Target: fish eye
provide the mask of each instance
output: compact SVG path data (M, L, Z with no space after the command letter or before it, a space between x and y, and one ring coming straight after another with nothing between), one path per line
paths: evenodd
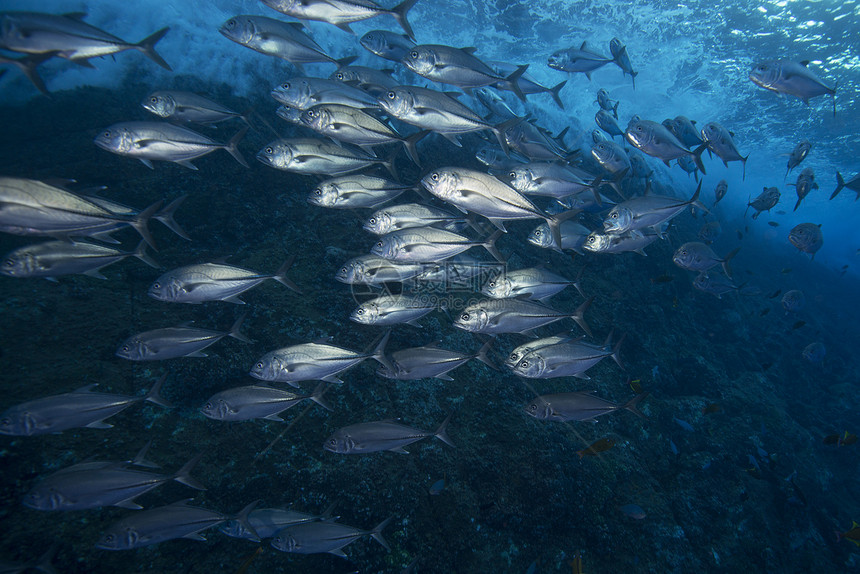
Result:
M289 90L290 88L290 84L291 83L287 82L283 84L282 85L281 87L286 90Z
M530 411L534 411L537 409L537 405L533 403L534 404L530 404L528 408Z
M203 409L206 410L211 410L212 408L212 404L211 402L207 402L204 406Z
M529 366L529 362L526 360L525 360L520 363L520 367L525 368L526 368Z
M376 222L376 218L373 218L373 217L369 219L369 223L372 225L374 225Z
M336 75L336 77L337 79L342 81L344 78L344 74L340 72L339 71Z
M438 173L434 173L430 176L433 181L438 181L439 179L439 175Z
M468 321L470 317L471 316L467 313L463 313L461 316L461 320L466 321Z
M490 287L494 287L496 284L496 282L494 281L490 281L489 284Z
M410 56L415 59L416 59L420 56L419 55L418 51L414 50L412 52L411 50Z
M322 192L320 188L316 188L313 193L318 196L320 196Z
M366 311L362 308L360 308L357 310L357 314L359 315L363 315L365 312Z
M236 21L233 19L232 19L227 22L227 26L228 28L232 28L236 26Z
M122 349L124 352L128 352L130 349L129 345L123 345Z
M618 217L618 213L614 213L609 216L613 219L617 219Z
M272 154L274 150L273 149L272 147L268 147L264 150L266 154Z
M375 245L379 248L383 248L384 246L383 242L381 241L380 241Z
M261 362L259 362L254 366L258 369L262 369L264 368L264 364L261 360Z
M637 131L643 131L643 127L640 125L638 126L636 126Z
M155 97L151 97L150 100L152 103L156 103L158 100L159 99Z
M509 358L512 360L516 360L517 358L517 354L513 353L515 354L511 354Z
M103 133L103 135L104 137L109 138L111 134L112 133L108 130Z
M337 442L336 439L332 438L330 440L329 438L328 444L332 446L336 446Z
M541 237L542 235L542 231L540 230L535 230L535 236L537 237Z
M110 534L108 534L104 536L104 540L107 542L112 542L114 538L114 535Z
M515 171L511 171L509 174L510 179L511 178L515 178L517 174L516 173Z
M593 243L596 241L596 237L594 236L590 236L587 238L587 242L592 243Z
M155 289L160 289L161 287L159 282L156 282L151 286Z
M387 93L387 97L392 100L396 98L396 94L394 91L390 91Z

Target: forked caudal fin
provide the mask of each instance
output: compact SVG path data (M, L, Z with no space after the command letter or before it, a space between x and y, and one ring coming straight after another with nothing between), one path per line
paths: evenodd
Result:
M135 48L143 53L160 66L168 71L172 71L172 69L162 57L155 51L155 46L169 30L169 26L161 29L134 45Z

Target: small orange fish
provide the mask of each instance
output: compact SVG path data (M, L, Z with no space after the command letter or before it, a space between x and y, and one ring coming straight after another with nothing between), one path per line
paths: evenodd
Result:
M838 442L839 446L846 446L851 445L856 443L858 438L857 435L847 432L849 431L844 431L844 434L840 437Z
M636 379L629 381L629 386L633 392L637 394L641 394L643 390L640 379Z
M723 407L717 403L711 403L702 408L702 414L712 414L721 411Z
M583 574L582 565L582 559L581 555L578 550L572 561L568 561L568 565L572 567L572 574Z
M615 440L608 438L603 438L596 441L584 449L577 451L580 459L586 456L594 456L602 452L604 452L610 449L615 445Z
M853 543L860 548L860 526L854 521L852 521L852 528L845 532L836 531L837 538L837 542L846 539Z

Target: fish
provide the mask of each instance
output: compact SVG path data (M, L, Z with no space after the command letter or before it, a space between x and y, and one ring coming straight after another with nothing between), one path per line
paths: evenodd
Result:
M715 220L703 224L697 235L700 239L706 243L712 243L721 235L721 226L719 220Z
M722 259L707 245L699 242L689 242L680 246L675 252L673 256L673 261L677 266L690 271L704 272L719 264L722 268L727 277L731 278L732 275L729 263L739 252L740 246L733 250Z
M231 388L217 393L208 399L199 410L203 415L210 419L230 422L260 419L283 422L279 415L284 411L297 405L305 400L310 400L330 411L332 407L324 400L323 396L326 386L326 382L321 382L310 395L304 395L268 386L252 385Z
M816 253L820 249L823 244L823 236L821 230L821 224L805 223L801 223L794 227L789 234L789 240L796 248L805 253L811 254L813 260Z
M143 508L134 499L172 480L198 490L206 488L189 474L203 455L196 455L174 474L159 474L136 469L131 465L125 463L89 461L64 468L41 480L25 495L22 502L29 508L46 511L65 511L89 509L112 506L136 510Z
M382 236L374 245L371 250L373 254L395 262L416 262L429 263L442 261L477 246L484 247L499 262L505 261L495 246L495 242L502 234L501 230L497 231L485 241L472 241L468 237L449 231L432 227L415 227L392 231Z
M760 311L759 316L763 317L770 313L771 308L765 308Z
M505 360L504 365L509 369L513 370L521 358L533 351L553 345L557 343L565 342L576 339L572 336L564 334L533 340L515 348Z
M391 282L403 282L421 273L426 268L420 263L396 263L372 254L357 257L350 260L341 267L334 277L340 282L352 285L381 285Z
M692 425L684 420L673 417L673 422L674 422L685 431L690 432L694 432L694 429Z
M415 189L412 185L400 184L389 179L361 174L352 174L324 180L312 189L308 197L308 202L314 205L337 209L372 208L396 198L409 189Z
M349 316L350 320L360 324L380 326L388 326L405 323L417 327L421 327L417 320L437 309L438 303L433 298L422 295L415 296L399 295L390 295L386 294L361 303Z
M616 444L614 439L609 438L601 438L583 449L576 451L576 452L580 459L584 458L586 456L595 456L603 452L610 450Z
M663 284L673 282L676 276L668 274L664 274L659 276L651 278L650 281L653 284Z
M538 397L524 408L526 414L538 419L561 422L576 421L582 421L595 422L596 417L620 410L626 410L633 413L642 418L647 418L637 408L639 403L647 397L648 393L640 394L623 404L617 404L594 395L592 390L584 392L573 392L544 395Z
M763 187L763 191L753 200L749 200L744 216L745 218L750 206L757 212L752 215L755 220L764 211L769 211L778 204L781 195L777 187Z
M629 504L623 506L619 508L625 515L636 520L640 520L645 518L647 516L645 512L639 505L633 504Z
M709 211L698 200L702 182L700 182L691 198L685 201L670 196L649 195L632 198L613 207L608 214L603 223L604 231L608 233L619 234L630 231L650 228L660 236L662 232L661 225L680 214L687 206L694 206L706 212Z
M705 144L701 145L694 150L687 147L668 129L662 124L648 120L642 120L635 115L630 121L625 131L624 137L634 146L646 154L661 160L668 166L670 161L691 154L700 172L707 174L701 159L701 155L705 148Z
M134 251L124 251L98 244L86 242L52 241L18 248L4 256L0 265L0 274L19 278L42 277L50 279L71 274L81 274L100 279L106 279L101 273L102 268L131 256L135 257L153 268L160 268L159 264L146 253L146 241L141 241Z
M69 393L48 396L18 404L5 410L0 417L0 434L15 436L31 436L55 433L74 428L112 428L104 420L139 402L148 401L170 409L171 404L164 400L159 394L166 375L155 383L144 396L131 396L93 392L95 384L87 385Z
M446 210L429 205L417 203L409 203L388 206L378 210L365 220L362 228L376 235L384 235L391 232L414 227L424 227L438 225L445 227L464 224L467 222L466 218L458 216Z
M298 293L302 292L295 283L286 276L295 259L294 255L287 259L275 273L270 275L260 273L240 267L221 263L207 263L191 265L178 268L163 274L148 287L147 294L154 299L165 302L196 304L212 301L222 301L238 304L245 304L238 296L270 278Z
M474 95L483 106L492 114L504 120L509 120L518 117L516 113L512 110L503 98L494 90L489 87L481 87L474 90Z
M638 74L638 72L634 71L626 46L617 37L613 37L609 45L612 56L612 61L621 68L624 75L630 75L633 84L633 88L635 91L635 78Z
M315 174L337 176L357 171L376 164L384 166L396 177L391 159L382 159L357 149L351 150L322 139L312 138L276 139L259 151L256 157L261 163L280 170L303 174Z
M792 326L792 330L796 330L806 325L806 321L801 320L797 320Z
M775 298L781 294L783 290L779 289L774 292L775 293L769 294L766 296L771 299Z
M837 537L836 541L837 543L844 539L850 541L856 546L860 547L860 524L852 520L852 527L848 530L844 532L835 531Z
M696 121L688 118L682 115L678 115L673 119L665 119L662 123L682 144L692 149L699 148L704 142L696 126Z
M818 185L815 181L815 177L813 169L808 167L802 170L795 184L787 184L795 186L798 199L794 208L793 211L796 211L805 197L814 189L819 189Z
M819 342L813 342L805 347L802 352L802 357L806 360L812 363L820 363L824 358L826 354L826 349L823 343Z
M520 100L525 101L525 97L519 85L518 80L528 68L528 64L519 66L510 75L502 76L486 63L474 56L475 48L459 48L437 44L420 44L412 47L401 62L406 68L423 77L436 82L455 86L470 94L473 89L484 86L502 84L516 95Z
M349 24L388 14L393 17L406 33L408 37L414 39L413 31L407 19L408 12L418 0L405 0L390 9L382 7L370 0L261 0L264 4L283 14L301 20L309 20L329 23L348 33L354 34Z
M338 384L344 383L337 375L371 357L385 367L391 367L383 352L391 333L386 332L376 341L368 352L361 353L329 344L327 339L286 347L267 353L255 362L249 373L252 377L269 382L285 382L299 389L298 381L318 380Z
M640 394L644 391L640 379L629 380L629 386L632 391L636 394Z
M87 13L77 12L62 14L50 14L35 12L0 12L0 48L26 54L37 55L52 55L66 59L85 67L93 67L89 60L96 57L112 56L125 50L137 50L164 69L172 71L168 63L156 52L155 47L168 31L169 27L162 28L134 45L82 21Z
M416 43L411 37L386 30L371 30L363 35L359 41L362 47L374 54L382 58L395 62L400 63Z
M279 103L293 110L305 111L314 106L330 104L347 106L360 109L374 109L379 107L376 98L370 94L360 89L336 80L308 77L293 77L271 89L270 96ZM292 118L294 114L284 111L284 119ZM301 125L305 125L303 118Z
M633 150L628 149L627 151L632 168L630 175L640 178L648 180L654 172L643 155Z
M723 294L733 291L744 291L744 285L735 285L729 278L721 274L710 274L706 272L698 274L693 281L693 286L697 289L714 295L720 300Z
M726 194L728 189L728 185L727 181L723 179L718 182L716 186L714 191L715 197L714 206L718 203L724 198Z
M693 174L697 183L699 180L699 171L697 166L696 166L694 157L691 155L680 156L676 161L678 166L682 168L689 175Z
M248 514L247 521L253 529L253 533L249 531L237 520L228 521L218 529L223 534L236 538L248 539L253 541L273 537L285 527L308 522L336 520L332 513L335 505L331 504L320 516L286 509L274 508L256 508Z
M178 538L184 538L202 541L206 540L199 532L231 520L236 520L242 523L249 532L255 532L246 519L260 501L255 501L245 507L236 515L226 515L219 512L187 505L188 500L183 500L172 504L147 510L127 516L109 526L96 544L97 548L105 550L128 550L147 546ZM259 541L255 534L254 541Z
M612 141L603 141L592 145L591 152L592 157L608 172L612 174L621 174L622 179L624 175L633 171L632 165L624 147Z
M551 87L547 87L540 84L527 72L516 78L516 83L525 96L536 94L546 93L550 95L558 107L563 110L564 105L560 97L560 91L566 84L568 80L564 80ZM500 75L505 77L509 76L518 70L519 66L507 62L495 61L489 61L489 65ZM508 88L506 81L493 84L493 87L500 90L507 90Z
M745 168L749 155L742 156L733 140L734 134L716 122L709 122L702 128L701 132L702 138L708 149L718 156L727 168L729 161L741 161L743 168L743 175L742 179L745 179Z
M238 149L238 144L249 130L247 126L238 131L227 143L220 143L187 128L164 122L144 122L135 121L114 124L104 129L94 140L95 145L112 153L137 159L153 170L152 160L173 162L192 170L198 170L190 161L220 149L226 150L242 167L249 167Z
M576 155L565 149L562 136L568 128L563 129L560 134L553 136L546 130L530 122L517 118L501 123L499 128L503 128L505 143L504 149L509 149L519 153L534 161L555 161L568 162L574 160Z
M243 335L239 330L247 315L247 312L237 319L228 331L216 331L182 326L165 328L148 331L134 335L125 340L117 349L115 355L121 358L133 361L144 361L165 360L186 357L202 358L208 356L202 351L223 338L228 336L247 343L252 343L250 339Z
M577 339L550 344L526 353L512 368L513 373L524 378L537 379L555 378L571 376L587 380L591 378L584 373L606 357L610 357L623 369L618 353L624 337L613 347L610 334L602 345L597 345Z
M612 137L619 136L624 137L624 132L620 127L614 117L608 112L606 110L600 109L595 115L595 121L600 128Z
M779 223L774 221L768 221L768 225L772 227L778 227L779 225Z
M803 309L805 305L805 296L803 292L799 290L790 290L784 294L781 300L781 303L786 313L794 313Z
M340 428L331 435L325 442L323 446L327 451L339 454L362 454L385 451L408 454L404 447L428 437L435 437L451 447L455 447L447 433L447 427L453 415L452 411L434 432L424 431L401 424L395 420L386 420L355 424Z
M809 60L798 62L783 59L756 63L749 74L749 79L758 86L777 93L795 96L808 105L811 98L823 95L829 95L833 97L833 115L836 116L836 108L835 99L836 87L830 87L816 74L808 68Z
M362 66L345 65L347 66L341 66L329 76L329 80L336 80L366 92L372 96L377 97L400 84L392 76L393 70L389 69L383 70Z
M304 31L302 23L281 21L262 16L240 14L227 19L218 30L221 34L232 41L260 53L288 61L303 73L302 63L326 63L339 64L336 60L324 52L322 48L308 35Z
M587 174L581 170L556 161L534 161L527 163L519 164L509 168L506 175L501 179L517 191L523 194L550 197L557 199L562 199L594 188L600 185L600 177L590 183L583 179Z
M572 318L590 337L591 331L584 318L584 314L593 302L593 296L583 303L572 313L558 311L539 303L518 299L485 299L469 305L454 319L454 327L473 333L484 333L494 335L502 333L512 333L529 334L536 328L567 318Z
M511 169L528 162L528 158L516 152L512 152L508 149L509 157L499 146L487 144L479 148L475 155L475 157L479 162L487 167L490 172L499 172L504 173Z
M526 298L540 301L544 301L571 285L575 286L583 296L579 283L579 279L571 281L542 267L532 267L516 270L505 271L500 275L489 279L483 286L481 291L485 296L496 299L505 298Z
M492 344L492 340L484 344L476 354L466 354L441 348L435 343L431 345L400 350L391 354L391 368L384 368L377 369L377 374L386 378L400 380L417 380L427 378L435 378L447 381L453 380L447 373L473 359L479 360L493 369L498 370L487 354Z
M613 61L613 60L595 51L584 41L578 49L573 47L557 51L548 58L547 63L550 68L570 73L583 73L590 81L592 72Z
M790 154L782 154L784 155L788 155L787 168L786 174L784 180L790 172L802 162L808 155L811 149L812 145L809 141L804 139L797 144Z
M608 112L612 112L614 118L618 119L617 109L620 102L616 99L614 105L612 104L613 100L610 99L608 91L602 88L600 88L597 93L596 100L600 108Z
M619 234L614 232L608 233L592 232L584 239L583 248L588 251L598 253L612 253L635 252L643 256L648 256L643 249L658 239L658 234L649 232L645 233L639 230L631 230Z
M441 494L445 487L446 480L443 478L434 482L429 488L428 493L433 496L436 496Z
M414 285L410 286L420 292L456 289L467 289L471 292L480 290L481 283L485 275L498 274L503 266L497 263L481 261L466 254L462 253L450 258L439 262L430 262L424 266L424 270L414 278Z
M329 521L317 521L288 526L275 534L271 544L273 548L285 552L301 554L330 553L346 559L346 555L342 549L346 546L366 536L370 536L390 552L390 548L382 535L382 531L389 524L393 517L389 517L373 529L366 531L343 524Z
M856 193L855 201L860 198L860 174L854 176L846 182L840 172L837 171L837 187L831 195L830 198L832 200L846 187Z
M207 98L191 92L174 90L159 90L151 93L140 102L143 108L159 117L175 121L195 123L209 125L235 118L239 118L248 123L247 117Z

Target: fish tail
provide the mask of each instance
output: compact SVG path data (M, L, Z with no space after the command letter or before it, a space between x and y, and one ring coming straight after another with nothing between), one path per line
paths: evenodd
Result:
M392 152L387 159L381 160L383 159L375 160L375 163L378 163L384 166L394 178L395 180L399 180L399 176L396 170L394 162L398 151L396 147Z
M56 55L56 52L50 52L43 54L30 55L20 58L9 58L0 56L0 63L7 63L16 66L31 82L40 92L50 98L51 95L43 81L36 71L36 69L40 64Z
M252 343L252 340L240 332L240 328L247 317L249 312L247 311L237 319L231 327L227 335L231 337L246 343Z
M564 80L559 83L553 87L548 90L551 96L560 109L565 109L562 101L560 98L560 91L566 84L568 80Z
M724 272L729 279L733 278L732 277L731 269L729 265L730 260L740 251L741 247L739 246L733 250L723 259L722 263L722 267Z
M580 269L575 280L570 283L575 287L578 292L583 298L587 298L581 287L581 280L587 265L583 265Z
M750 154L746 155L748 156L742 158L741 160L743 168L742 175L742 181L745 181L745 172L746 164Z
M650 394L646 391L641 394L637 395L620 407L623 409L627 410L640 417L647 420L647 416L642 413L636 406Z
M617 121L618 118L618 112L617 112L620 101L616 101L616 103L613 107L612 109L614 117Z
M490 129L494 132L501 147L506 156L510 157L510 153L505 134L508 129L517 125L526 120L523 118L516 117L491 127Z
M158 468L158 465L149 461L145 459L145 457L152 443L152 440L149 440L144 446L135 456L130 463L135 466L138 466L150 468Z
M146 247L147 245L146 241L142 239L135 250L132 255L140 260L146 264L154 268L161 268L160 264L151 257L149 255L146 251Z
M489 357L488 354L492 347L493 339L491 338L480 348L475 357L477 359L492 369L496 371L501 371L493 362Z
M333 501L324 511L320 516L319 519L323 521L331 520L335 520L340 517L332 516L337 503Z
M148 221L155 216L164 201L160 200L154 203L144 210L132 218L129 224L140 234L144 241L157 251L152 237L148 228Z
M751 205L751 195L748 195L748 204L745 210L744 216L744 220L746 218L749 208Z
M395 370L391 363L385 355L385 348L390 337L391 331L389 328L374 344L370 353L369 356L375 360L385 368L391 371Z
M447 427L455 411L452 411L446 418L435 432L434 436L450 446L456 448L456 446L451 440L447 433Z
M793 211L797 211L801 203L803 198L802 197L798 197L798 199L793 210Z
M495 244L499 237L501 237L504 232L502 230L498 230L492 234L482 245L496 260L502 263L505 263L505 259L495 246Z
M166 408L171 408L174 406L160 396L160 390L168 375L164 374L152 387L143 398L143 400L148 401Z
M560 227L563 222L576 216L580 213L581 210L573 209L574 210L569 210L556 215L548 215L544 216L546 222L549 228L553 242L561 251L562 247L562 239Z
M612 353L610 356L622 370L626 370L624 365L620 359L619 352L622 344L626 338L627 334L625 333L612 349Z
M584 318L585 313L591 305L595 298L593 295L579 306L571 317L586 333L589 337L593 336L589 327Z
M290 269L294 262L296 255L292 254L281 266L273 277L277 281L292 290L302 295L302 292L296 284L286 276L287 271Z
M370 536L386 549L387 551L391 551L390 547L385 539L382 535L382 532L387 526L393 518L392 516L386 519L378 525L370 532Z
M840 172L837 171L836 175L837 177L837 186L836 188L830 197L830 200L834 199L841 191L845 187L845 183L843 177Z
M634 91L635 89L635 78L638 74L640 72L632 72L631 70L631 78L633 86Z
M414 33L410 24L408 21L407 16L408 11L416 4L418 0L405 0L393 8L392 7L390 13L406 33L409 38L415 41Z
M710 210L703 204L698 200L702 187L703 181L700 181L693 196L691 198L687 203L693 206L702 210L706 214L710 213Z
M703 164L701 155L708 147L707 143L704 143L694 150L692 156L693 154L694 161L696 165L699 170L703 175L707 175L707 173L704 164Z
M249 168L249 166L244 158L238 149L238 144L249 130L249 126L245 126L236 133L224 147L225 150L239 163L245 168Z
M169 64L155 51L155 46L169 30L168 26L157 31L151 35L145 38L135 45L135 48L139 50L161 67L169 71L173 71Z
M331 406L323 397L323 396L327 389L327 382L321 381L313 391L311 395L308 398L319 405L327 410L331 411L333 410Z
M420 168L421 166L417 151L417 143L431 132L428 130L422 130L402 140L405 151L412 161Z
M519 85L518 81L529 67L529 64L525 64L517 67L517 69L505 78L505 83L509 86L511 90L521 101L525 102L526 98Z
M153 215L153 219L158 220L176 234L182 238L190 241L191 239L179 224L174 219L174 214L176 210L187 198L189 194L183 194L183 195L174 200L163 209Z
M206 490L206 487L193 478L190 474L193 469L203 456L202 452L188 461L183 467L179 469L173 477L173 480L197 490Z
M250 514L262 500L258 499L249 504L245 507L236 515L231 519L236 521L252 536L251 540L259 543L260 538L255 528L251 524L248 519Z

